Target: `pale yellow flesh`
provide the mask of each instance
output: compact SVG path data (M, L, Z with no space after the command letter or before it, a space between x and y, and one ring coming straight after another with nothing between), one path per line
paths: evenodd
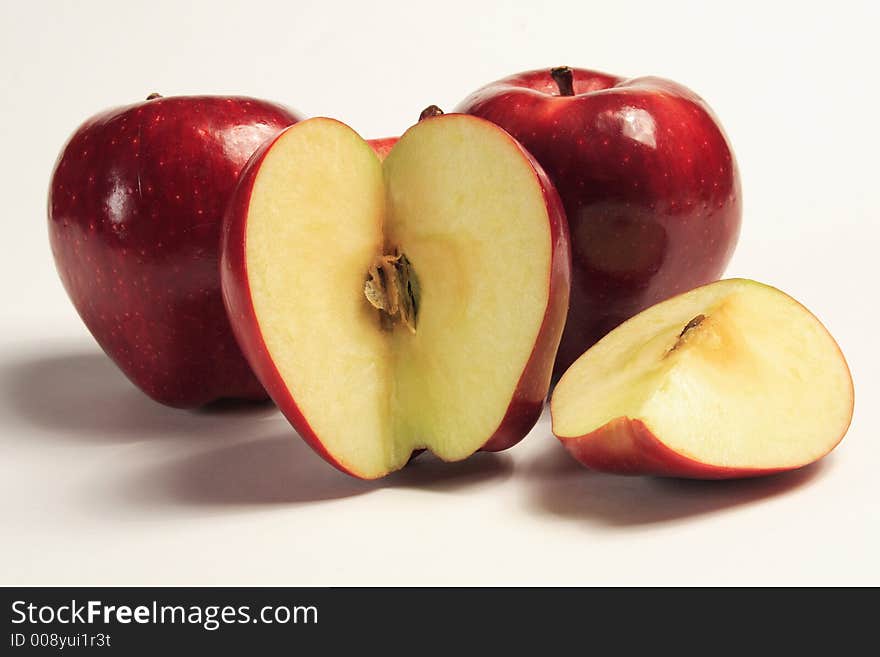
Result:
M274 364L315 433L334 447L352 433L373 436L388 435L391 426L387 403L390 392L389 342L375 327L375 313L365 302L363 291L364 274L384 241L381 231L384 199L381 165L368 145L349 129L331 120L315 120L300 123L280 138L266 156L255 181L248 212L246 247L248 285L262 336ZM348 441L344 449L333 450L341 454L343 464L356 463L369 472L380 470L390 457L391 443L376 441Z
M464 458L482 446L500 424L532 350L548 304L551 251L550 227L543 194L532 166L506 134L487 123L467 117L449 116L420 123L404 135L382 164L356 132L330 119L311 119L288 130L269 151L257 175L248 213L246 254L250 291L262 335L271 357L303 416L328 452L347 469L369 479L403 467L414 449L426 447L448 461ZM377 311L364 299L364 283L372 258L396 247L408 256L422 287L416 334L397 324L391 331L382 329Z
M738 468L788 468L810 462L826 454L844 434L851 418L853 394L849 371L839 348L820 322L795 300L772 287L740 278L710 284L651 307L614 330L576 361L559 382L552 398L553 432L562 439L586 435L617 418L640 419L665 446L696 461L715 466ZM679 335L690 320L702 314L706 319L679 339Z

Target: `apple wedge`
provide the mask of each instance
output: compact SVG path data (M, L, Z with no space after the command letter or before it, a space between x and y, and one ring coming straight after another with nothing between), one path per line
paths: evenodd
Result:
M585 353L563 374L551 399L552 431L579 462L595 470L625 474L646 474L709 479L749 477L798 468L818 460L833 449L847 431L853 412L853 385L846 361L834 339L814 316L794 299L772 287L745 279L729 279L703 286L650 307L616 328Z
M381 477L404 466L413 452L425 448L447 461L461 460L478 450L502 450L521 440L540 416L567 310L570 258L564 213L555 190L527 152L503 130L478 117L447 115L424 119L405 133L382 162L369 144L344 123L322 117L303 121L262 147L246 167L225 221L221 266L224 297L236 337L261 382L300 435L332 465L365 480Z

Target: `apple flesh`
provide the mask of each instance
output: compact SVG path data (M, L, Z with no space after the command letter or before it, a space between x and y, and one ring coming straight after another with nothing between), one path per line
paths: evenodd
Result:
M625 474L647 474L709 479L748 477L798 468L818 460L836 446L848 428L853 412L853 385L845 359L835 341L818 320L798 302L777 289L750 280L730 279L707 285L653 306L616 328L578 359L557 383L551 402L553 432L578 461L595 470Z
M501 450L523 439L541 413L567 308L569 281L569 252L563 212L555 191L529 155L508 134L487 121L459 114L424 119L402 136L382 162L368 144L345 124L326 118L309 119L285 131L254 156L243 174L225 222L221 267L224 298L239 343L265 388L301 436L330 463L353 476L373 479L403 467L413 453L425 447L446 461L462 460L479 449Z
M59 275L74 306L97 342L134 384L155 400L174 407L195 407L220 398L266 399L266 394L249 367L235 341L222 302L218 262L222 219L241 170L259 145L299 119L293 110L254 98L197 96L164 98L152 96L146 101L108 111L89 119L73 134L56 163L49 194L49 237Z
M654 77L624 78L589 70L563 67L520 73L485 86L467 98L456 110L485 118L504 128L527 148L547 172L563 200L569 226L573 261L570 311L558 355L554 378L558 378L577 357L615 326L654 303L717 279L724 271L738 239L742 210L739 174L731 146L716 116L701 97L675 82Z

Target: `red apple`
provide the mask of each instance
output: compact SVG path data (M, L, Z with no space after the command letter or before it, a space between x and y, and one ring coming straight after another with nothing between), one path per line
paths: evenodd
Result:
M485 118L505 128L533 154L559 190L569 224L573 262L570 310L554 373L556 378L591 345L624 320L656 302L718 278L729 261L738 238L741 216L740 182L732 149L716 117L701 98L680 84L654 77L626 79L593 71L563 67L551 70L536 70L508 77L486 86L467 98L456 110Z
M99 344L135 385L158 402L179 407L193 407L221 398L265 398L266 394L249 368L234 339L222 303L218 262L222 217L242 167L261 143L300 119L292 110L266 101L242 97L152 97L146 101L104 112L89 119L73 134L56 163L49 194L49 235L58 272L76 309Z
M850 423L853 411L853 383L845 360L835 340L808 310L780 290L752 281L733 278L706 285L652 306L610 332L573 364L556 385L551 403L553 432L576 459L592 469L623 474L646 474L711 479L758 476L802 467L826 455L840 442Z
M239 343L266 390L302 437L331 464L354 476L373 479L403 467L414 452L426 447L445 460L460 460L479 450L503 450L522 439L540 416L567 310L570 265L564 214L555 190L526 151L505 132L487 121L462 114L425 118L403 135L383 161L351 128L327 118L310 119L288 129L258 151L246 167L229 208L224 229L221 265L224 300Z

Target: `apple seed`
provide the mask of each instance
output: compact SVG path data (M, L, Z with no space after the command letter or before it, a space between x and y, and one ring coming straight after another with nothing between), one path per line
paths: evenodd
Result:
M368 271L364 287L365 297L372 306L379 310L383 328L390 330L393 326L395 318L399 318L412 334L416 333L416 321L418 312L420 291L417 277L411 263L404 254L396 253L393 255L383 255L377 256Z

